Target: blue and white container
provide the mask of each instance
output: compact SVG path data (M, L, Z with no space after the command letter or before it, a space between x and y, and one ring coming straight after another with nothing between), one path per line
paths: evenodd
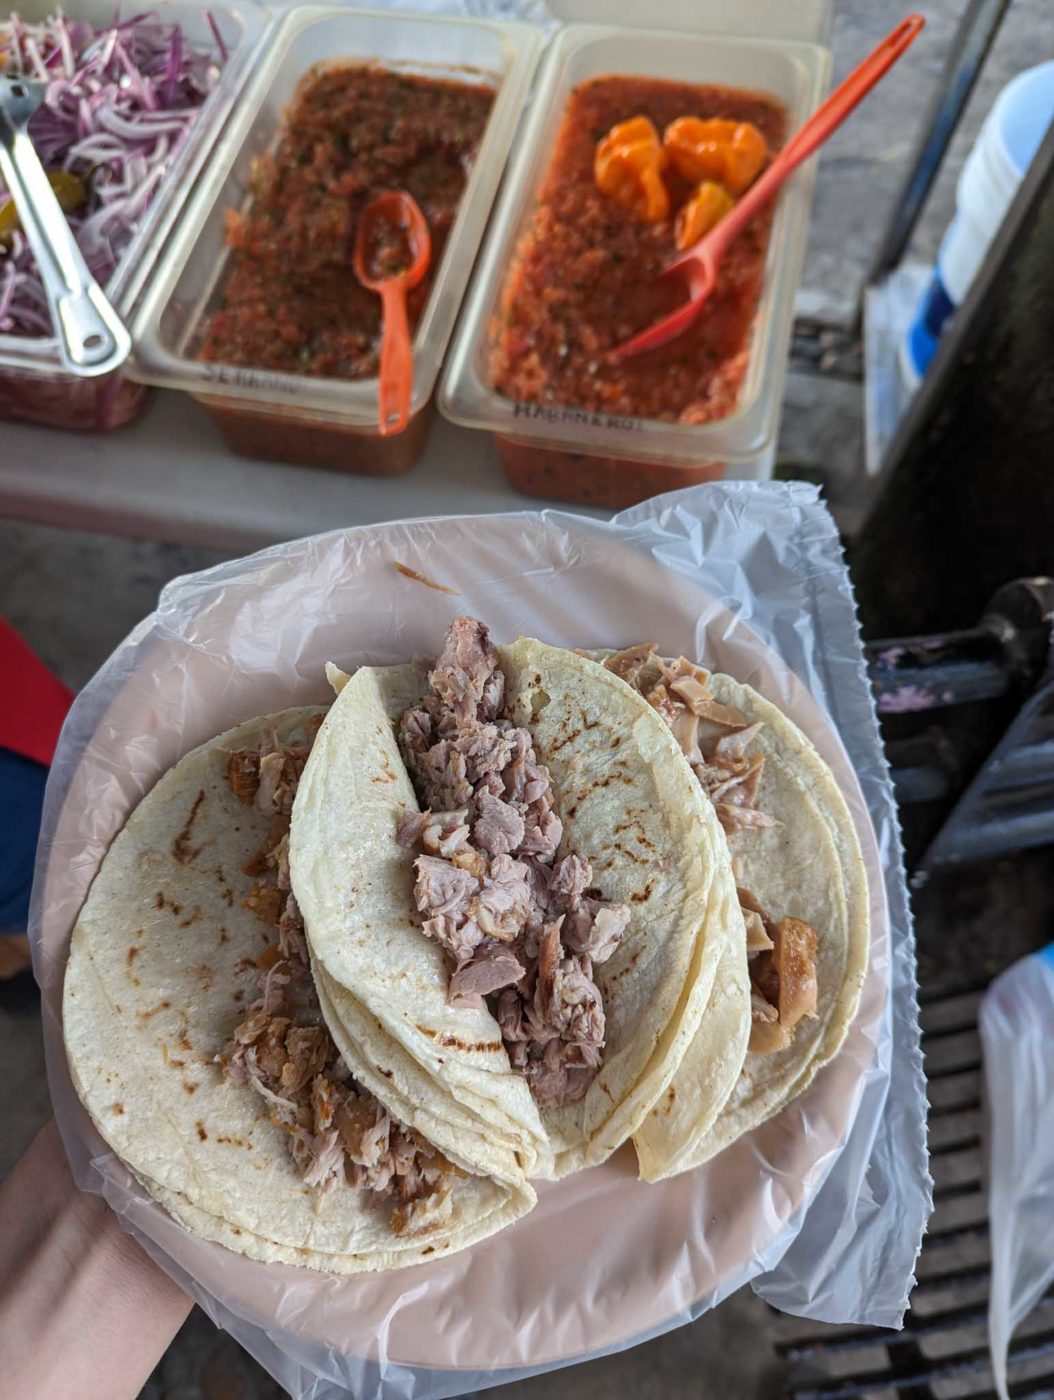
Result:
M956 212L941 241L932 278L901 345L900 366L906 388L914 390L934 356L944 323L965 298L1054 116L1054 59L1017 75L1001 92L987 116L957 183Z

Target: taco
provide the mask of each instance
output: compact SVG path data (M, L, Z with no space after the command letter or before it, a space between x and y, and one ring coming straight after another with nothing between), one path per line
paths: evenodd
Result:
M251 721L203 745L179 761L140 802L104 858L74 930L64 989L64 1034L73 1083L102 1136L151 1194L186 1228L256 1259L285 1261L339 1273L399 1267L451 1252L493 1233L529 1210L536 1199L513 1152L494 1142L472 1145L473 1119L435 1111L425 1083L407 1078L395 1056L378 1056L371 1036L331 1035L329 997L314 981L288 866L288 831L292 804L323 710L299 709ZM397 1114L372 1091L396 1083Z
M684 762L678 744L655 709L596 661L529 639L496 648L481 621L455 618L435 665L362 668L351 678L333 672L341 691L322 726L295 802L290 844L291 877L320 981L348 1033L395 1043L446 1104L480 1115L501 1142L518 1133L522 1161L533 1176L557 1176L602 1161L631 1136L669 1084L700 1025L722 956L743 944L743 925L725 844L713 806ZM750 1007L745 992L738 1009L744 1043Z
M692 1042L667 1090L634 1137L642 1175L651 1181L701 1164L791 1102L840 1048L859 1004L869 949L868 891L862 853L845 799L825 762L795 724L749 686L694 665L685 658L664 661L647 645L608 655L604 665L642 696L670 726L690 770L710 799L726 838L745 926L745 954L724 967L703 1024L729 1014L726 1003L740 1004L744 975L750 1002L749 1039L741 1070L734 1070L738 1051L729 1047L715 1056L713 1033ZM735 1083L723 1102L720 1095L730 1075Z

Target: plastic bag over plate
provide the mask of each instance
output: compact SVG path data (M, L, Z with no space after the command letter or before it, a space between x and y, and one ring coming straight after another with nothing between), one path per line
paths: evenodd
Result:
M607 523L552 512L429 520L350 529L279 546L175 582L79 697L65 728L49 786L31 919L53 1104L79 1185L103 1194L148 1251L295 1395L448 1396L615 1350L689 1321L748 1281L776 1306L814 1318L896 1326L902 1318L930 1199L911 931L893 801L860 651L853 601L834 525L811 486L706 486L652 501ZM602 1167L541 1187L536 1211L478 1247L413 1269L341 1279L283 1265L256 1263L187 1234L150 1200L98 1136L72 1089L61 1042L61 987L71 928L106 848L138 799L183 752L249 716L327 698L322 664L390 663L435 650L450 619L461 611L483 616L500 642L527 632L559 645L595 647L649 640L668 654L685 653L754 685L798 721L830 763L853 811L869 872L873 946L861 1007L843 1050L800 1099L705 1167L657 1187L639 1183L629 1146ZM456 590L454 595L425 586L396 565Z
M1054 943L1017 963L992 983L981 1004L979 1020L984 1056L987 1110L987 1163L992 1270L988 1323L996 1394L1006 1400L1008 1349L1014 1331L1032 1311L1054 1277L1054 1081L1054 1064L1050 1052L1054 1013Z

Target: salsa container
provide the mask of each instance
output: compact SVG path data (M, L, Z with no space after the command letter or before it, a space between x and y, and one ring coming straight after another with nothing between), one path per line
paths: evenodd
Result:
M536 205L571 90L581 82L606 74L631 75L758 91L776 98L786 109L789 135L815 110L828 82L831 55L823 45L804 41L571 24L557 35L540 71L535 97L511 167L446 369L440 396L441 411L455 422L492 431L511 485L527 494L618 508L679 487L723 477L761 478L771 473L796 292L803 262L815 163L810 161L795 174L779 194L764 266L761 296L749 343L749 363L737 408L730 416L704 424L690 425L595 413L569 407L512 402L487 385L485 361L493 324L510 259Z
M209 155L216 136L230 112L253 53L267 23L267 14L256 4L195 3L191 0L151 0L149 7L165 21L178 23L193 46L215 52L215 41L206 16L210 12L229 54L218 80L166 174L144 218L105 289L120 318L129 323L138 294L147 279L191 189ZM96 379L82 379L69 375L62 365L55 337L25 337L0 334L0 419L25 421L76 431L107 431L131 421L145 405L148 389L129 378L124 370ZM84 20L99 28L113 23L115 14L113 0L79 0L61 7L69 20ZM25 21L36 22L58 9L57 0L28 0L14 7Z
M133 373L144 381L189 391L207 408L234 452L369 474L394 474L410 467L423 446L434 388L514 134L542 38L532 25L317 5L296 7L279 20L256 72L250 78L140 306L133 329L137 353ZM399 435L381 438L377 425L377 379L347 381L202 362L195 357L200 329L223 286L229 255L224 239L225 210L250 206L249 176L254 158L275 147L285 109L304 73L320 62L376 62L395 71L491 84L497 92L487 127L414 338L414 384L409 427Z

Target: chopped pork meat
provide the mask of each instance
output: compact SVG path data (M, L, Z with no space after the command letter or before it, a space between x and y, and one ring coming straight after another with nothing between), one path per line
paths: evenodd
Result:
M669 664L649 649L633 646L608 658L605 665L636 688L668 723L706 793L727 836L780 826L759 804L766 756L747 752L763 728L736 707L722 704L709 691L710 674L681 657ZM752 1027L749 1048L753 1053L767 1053L788 1047L800 1019L817 1015L816 935L811 926L793 917L774 922L754 895L741 887L737 890L746 928L751 987ZM562 936L570 949L600 962L603 952L584 940L582 911L571 910ZM591 933L600 925L602 915L598 914Z
M525 831L524 818L514 806L485 791L478 798L477 807L479 815L472 829L472 833L476 846L494 856L505 855L522 847Z
M514 746L513 735L525 736L529 746L530 737L525 730L503 730L494 724L482 724L462 734L454 742L457 749L465 758L467 775L470 782L477 784L489 773L502 774L512 761Z
M600 1066L605 1024L600 991L593 978L593 965L612 956L630 920L630 909L586 893L593 876L588 863L571 852L554 865L564 827L555 809L549 770L537 760L530 732L503 716L504 677L485 625L471 618L457 618L450 628L441 655L428 673L429 693L403 713L397 726L400 748L424 811L407 814L397 827L396 840L418 850L414 893L425 933L439 942L454 963L448 992L453 1003L465 1005L490 997L513 1063L548 1107L582 1098Z
M811 925L790 916L774 923L752 891L739 887L738 894L747 929L747 946L751 993L752 1024L749 1048L752 1053L765 1054L784 1049L792 1043L795 1027L804 1018L813 1018L817 1015L816 934Z
M451 957L457 967L464 965L484 938L483 930L472 920L461 921L449 915L438 915L423 921L422 927L425 934L436 941Z
M518 852L523 855L531 855L547 861L552 859L562 839L563 829L562 821L550 807L537 814L528 809L528 816L525 822L525 833Z
M570 855L565 857L554 866L549 888L552 895L560 898L572 908L592 882L592 870L589 862L576 855Z
M504 694L504 677L497 665L497 654L486 629L474 619L462 616L455 619L448 632L443 651L429 675L429 685L439 700L460 719L493 719L499 712Z
M716 814L726 835L777 826L778 822L757 806L765 759L763 754L748 756L746 750L760 732L762 724L752 724L741 710L714 700L709 688L710 673L681 657L669 664L652 652L639 664L628 668L620 659L641 649L630 648L607 659L605 665L636 688L669 725L694 772L712 800Z
M382 1105L354 1082L323 1021L309 965L303 921L288 879L288 816L311 744L280 746L274 736L265 736L261 751L241 750L229 756L228 778L235 797L273 815L270 839L246 869L261 877L244 903L268 924L277 922L278 938L256 962L261 971L260 996L233 1031L217 1061L231 1082L249 1084L266 1101L271 1121L287 1133L290 1153L307 1186L327 1192L344 1186L369 1190L382 1205L390 1206L389 1223L394 1233L424 1233L449 1218L454 1167L438 1150L392 1120Z
M433 813L429 811L410 814L398 826L396 839L399 844L408 847L422 845L426 851L448 858L467 847L470 828L467 822L468 808L462 808L456 811Z
M609 657L605 663L607 668L636 688L641 672L654 661L656 655L654 644L641 644L622 650Z
M733 732L722 736L715 744L713 752L716 762L732 765L745 761L747 747L757 736L764 726L760 721L737 729ZM746 717L739 715L744 722Z
M690 764L702 761L703 755L699 739L699 718L688 708L680 707L674 709L672 716L666 719L679 746Z
M587 956L595 965L607 961L617 948L629 923L630 911L626 905L611 905L586 897L579 906L568 913L565 928L565 942L573 952Z
M479 880L470 873L439 857L421 855L415 861L416 878L414 890L417 907L430 918L440 914L456 919L468 917L470 904L479 890Z
M306 965L278 962L268 972L265 993L234 1031L227 1047L217 1058L227 1076L235 1082L248 1082L267 1101L272 1122L288 1131L290 1152L307 1185L329 1192L345 1183L371 1190L382 1200L403 1202L409 1199L398 1186L414 1172L423 1195L454 1169L436 1149L413 1138L391 1120L381 1104L352 1081L321 1018L310 973ZM420 1169L423 1161L437 1169L430 1178ZM396 1230L403 1215L392 1211L392 1227ZM394 1151L389 1139L398 1136L398 1152ZM277 987L280 996L276 1006L273 994Z
M278 948L281 956L287 960L306 964L308 960L304 923L295 897L291 890L286 896L278 924Z
M520 981L526 969L513 952L504 944L492 939L485 939L472 954L471 959L452 974L449 987L450 999L453 1004L474 1004L472 998L482 998Z
M764 922L760 915L752 909L744 909L743 912L747 938L746 943L748 956L753 953L769 950L774 947L773 941L767 933Z
M778 1006L781 1024L791 1029L804 1017L815 1017L817 1012L818 987L816 973L816 935L811 926L801 920L787 917L776 924L774 953L779 974L779 997Z
M601 1047L604 1039L605 1020L600 992L592 978L592 970L587 958L562 959L555 976L548 1014L549 1024L560 1033L561 1038L584 1046Z
M255 750L239 750L231 753L228 759L228 778L232 791L236 798L246 805L253 805L259 784L260 770L260 753Z
M515 988L507 986L501 990L496 1006L496 1016L506 1045L527 1041L528 1037L523 1018L524 1002Z
M241 801L269 815L279 814L287 817L291 812L297 786L311 747L310 743L287 745L281 743L273 732L264 735L258 749L236 750L228 758L228 778L234 795Z
M710 770L718 776L718 780L708 791L712 801L734 806L755 807L761 778L765 762L764 755L760 754L748 759L743 755L737 762L742 762L742 768L729 774L727 769L717 768Z
M714 801L714 810L726 834L733 834L741 831L762 829L778 827L780 824L775 818L759 809L740 804L721 801Z
M490 861L487 873L483 876L481 887L470 907L471 915L486 934L494 938L509 942L515 939L525 927L532 890L529 871L526 864L505 854L498 854Z
M599 1067L599 1053L592 1057L588 1048L555 1038L538 1047L540 1053L529 1057L523 1070L537 1103L544 1108L554 1108L581 1101L595 1078Z

